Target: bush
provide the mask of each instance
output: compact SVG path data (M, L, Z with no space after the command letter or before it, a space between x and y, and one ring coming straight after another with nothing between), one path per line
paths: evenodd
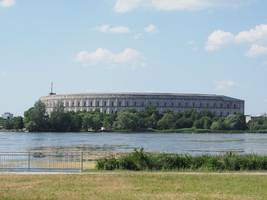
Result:
M228 130L246 130L247 128L245 116L240 114L235 114L237 115L229 115L224 121L225 128Z
M117 159L116 159L113 157L109 158L105 158L99 159L97 162L97 166L96 164L97 169L106 170L113 170L118 169L118 163Z
M213 130L224 130L225 128L223 121L224 120L219 119L221 120L215 121L211 124L211 125L210 129Z
M182 117L183 118L179 118L176 122L176 128L192 128L194 122L190 118L186 118Z
M134 171L143 170L204 170L202 169L213 171L225 171L256 170L267 170L267 157L254 155L240 155L229 153L222 155L207 155L195 156L174 154L154 153L145 153L143 149L137 150L137 149L132 153L130 153L119 158L113 158L115 157L101 159L97 160L97 169L102 170L113 170L117 169L128 170L136 170Z

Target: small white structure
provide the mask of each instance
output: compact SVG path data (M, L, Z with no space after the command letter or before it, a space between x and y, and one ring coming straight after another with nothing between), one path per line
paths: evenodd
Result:
M252 120L261 119L259 118L267 117L267 116L266 112L265 114L252 116L253 115L246 115L246 121L247 123Z
M246 123L250 122L252 120L252 116L250 115L246 115Z
M15 116L11 113L7 112L6 111L3 115L2 113L2 118L7 119L11 119Z

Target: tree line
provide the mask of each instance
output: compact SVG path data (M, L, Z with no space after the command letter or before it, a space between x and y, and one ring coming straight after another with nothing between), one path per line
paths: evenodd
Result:
M5 121L4 126L5 129L20 129L24 128L31 132L44 132L48 131L55 132L67 132L90 131L99 131L103 129L107 131L131 131L164 130L192 129L196 130L249 130L267 130L267 117L261 119L253 120L247 123L244 115L240 114L230 115L226 117L218 117L208 111L197 112L196 110L188 110L182 113L174 113L171 111L167 111L163 113L159 113L154 107L148 107L141 111L137 111L133 109L128 109L120 111L116 113L103 113L98 110L91 112L79 111L81 112L65 112L63 106L59 104L50 115L47 114L45 105L40 100L34 104L36 105L24 112L24 117L18 117Z

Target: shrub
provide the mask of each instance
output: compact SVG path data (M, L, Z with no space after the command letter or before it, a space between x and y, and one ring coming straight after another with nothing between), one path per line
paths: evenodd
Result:
M174 154L154 153L147 153L142 150L135 149L135 151L119 158L111 157L97 160L97 169L104 170L113 170L117 169L128 170L187 170L200 170L204 169L212 171L222 171L226 170L229 171L252 170L267 170L267 157L254 155L240 155L229 153L222 155L207 155L195 156Z
M118 165L119 167L117 159L113 157L109 157L111 158L103 158L98 160L97 163L96 168L100 170L113 170L118 169Z

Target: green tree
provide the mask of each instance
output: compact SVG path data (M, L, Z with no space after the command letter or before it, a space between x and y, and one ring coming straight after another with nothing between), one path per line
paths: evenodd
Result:
M99 131L101 128L103 124L101 119L101 115L100 112L96 112L92 113L89 113L85 114L82 120L82 125L83 129L87 130L90 129L94 130L95 131Z
M266 130L267 128L267 117L258 117L260 118L252 119L253 120L249 121L248 126L250 130Z
M201 119L194 121L193 127L197 128L198 129L203 129L204 127L204 121Z
M71 115L70 113L66 113L64 112L64 108L62 104L59 104L54 110L51 114L49 118L49 122L50 128L51 131L62 132L66 132L71 131L71 126L73 122L72 121Z
M202 117L201 119L194 121L194 127L200 129L210 129L211 124L212 122L210 118L206 116Z
M212 123L210 129L215 130L224 130L225 128L224 124L223 119L218 119L220 120L214 121Z
M225 118L224 123L226 129L231 130L246 130L247 128L245 116L241 114L237 114L235 115L229 115L229 116Z
M18 129L23 129L24 128L24 124L23 119L20 115L19 117L14 117L12 120L13 125L13 129L20 130Z
M4 129L8 130L13 129L13 124L11 119L7 119L6 121L5 119L4 125Z
M40 101L37 101L34 106L34 107L29 109L29 110L25 112L25 121L28 123L33 122L34 126L31 126L31 131L45 131L49 130L48 120L48 116L46 112L46 109L45 104Z
M98 131L101 129L103 124L102 123L101 116L99 114L95 114L93 117L93 122L92 126L93 130Z
M90 113L86 114L85 114L82 119L82 128L87 131L92 127L93 122L93 118L92 114L88 114Z
M126 110L119 112L116 120L114 124L115 128L121 130L130 130L134 131L139 129L139 118L137 112L133 110Z
M24 119L24 124L28 124L31 120L32 114L33 116L34 107L31 107L31 108L24 112L24 116L23 121Z
M206 129L210 129L212 123L212 119L208 116L204 116L203 118L202 116L203 124L203 128Z
M194 122L193 121L191 118L187 118L183 117L178 119L177 118L176 124L176 128L192 128Z
M169 112L168 112L164 114L162 118L158 121L157 125L159 129L170 129L175 128L175 117L173 113Z

